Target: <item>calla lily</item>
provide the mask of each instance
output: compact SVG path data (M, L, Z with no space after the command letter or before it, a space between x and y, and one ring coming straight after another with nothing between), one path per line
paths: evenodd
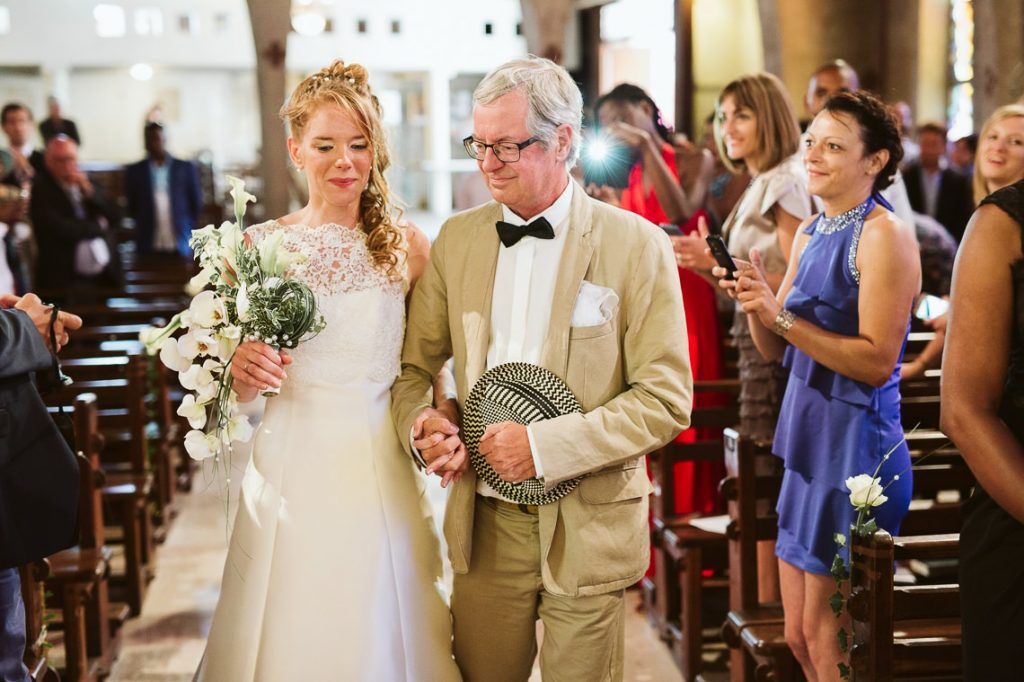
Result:
M242 216L246 210L246 203L251 202L255 203L257 198L244 190L245 184L242 179L229 175L225 176L231 186L230 194L234 201L234 212L240 224Z
M226 321L226 311L222 300L212 291L203 291L194 297L189 308L193 322L205 328L216 327Z
M216 274L216 270L211 266L205 266L198 274L192 277L186 287L186 293L191 296L195 296L211 283Z
M190 367L190 363L189 359L182 357L179 351L178 341L173 338L168 338L164 342L160 350L160 358L162 363L171 370L178 372L184 372Z
M196 403L196 397L190 393L186 393L181 404L176 411L177 415L186 418L193 429L202 429L205 425L207 420L206 407L202 404Z
M849 497L852 505L858 509L878 506L887 501L887 497L882 494L883 489L879 478L875 478L867 474L862 474L846 479L845 484L851 492Z
M239 287L236 297L235 303L238 320L243 323L248 321L249 317L250 302L246 283L242 282Z
M219 441L215 434L207 434L198 430L191 430L184 436L184 446L190 457L198 461L204 460L216 455L219 449Z
M237 441L246 442L250 440L253 430L247 416L241 414L232 417L229 421L227 427L227 437L229 441Z

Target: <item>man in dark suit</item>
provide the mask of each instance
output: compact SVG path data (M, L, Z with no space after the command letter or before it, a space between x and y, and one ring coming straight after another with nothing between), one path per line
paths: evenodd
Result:
M167 153L164 128L158 123L149 123L145 126L144 135L147 158L126 167L124 178L124 191L128 204L128 211L135 222L135 242L140 253L177 253L183 256L193 255L189 245L192 230L196 229L203 204L201 187L197 169L191 162L175 158Z
M21 297L10 295L0 297L0 679L5 681L28 682L28 673L22 661L26 645L25 614L17 566L39 559L74 544L77 518L78 477L73 458L48 414L31 381L33 372L51 368L49 332L52 309L32 293ZM68 342L68 331L80 328L82 319L61 311L54 322L55 352ZM64 449L64 467L49 467L47 457L56 449Z
M112 234L120 219L119 212L90 182L77 164L77 145L69 137L59 136L47 143L44 159L44 168L35 175L30 203L30 212L39 248L37 283L40 289L71 291L100 286L121 286L122 271Z
M47 101L48 105L48 117L40 122L39 130L45 144L59 135L64 135L74 140L77 145L81 145L81 139L75 123L71 120L63 117L60 104L55 96L50 96Z
M959 243L973 210L970 179L947 167L946 154L946 128L934 123L928 123L918 128L919 157L904 168L903 172L910 201L914 211L931 216L941 223Z
M18 102L8 102L0 111L0 125L8 141L8 148L0 150L0 162L4 165L3 180L11 184L21 185L30 182L36 170L42 166L43 157L41 152L33 147L30 137L32 126L32 113L26 106Z

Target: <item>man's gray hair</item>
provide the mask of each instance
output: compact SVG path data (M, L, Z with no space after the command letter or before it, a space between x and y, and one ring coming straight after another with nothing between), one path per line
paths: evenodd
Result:
M487 105L511 91L520 90L526 96L529 107L526 126L531 135L539 139L546 147L551 148L556 142L556 131L559 126L569 124L573 129L572 145L565 166L570 169L575 163L580 152L583 102L580 89L566 70L552 61L532 55L526 58L509 61L490 72L477 87L473 96L475 105Z

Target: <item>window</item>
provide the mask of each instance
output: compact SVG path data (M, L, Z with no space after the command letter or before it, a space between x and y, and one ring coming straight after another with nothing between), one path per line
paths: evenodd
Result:
M162 12L159 8L147 7L134 10L134 24L135 32L139 35L145 36L149 35L156 36L162 35L163 31L163 17Z
M948 117L949 125L949 139L955 140L970 134L974 131L973 110L973 76L974 28L973 5L972 0L951 0L951 39L950 43L951 87L949 95Z
M126 31L126 19L124 10L120 5L104 4L99 4L95 6L93 13L96 26L96 32L99 37L121 37L125 35Z
M391 21L391 33L396 35L401 33L401 22L396 19Z
M225 32L229 29L230 23L229 14L225 12L220 12L214 15L214 25L215 31L221 33Z
M366 34L368 31L368 23L366 19L359 19L357 22L357 33L362 34Z
M197 35L199 32L199 20L197 12L189 12L178 15L178 23L179 31L191 35Z
M0 35L7 35L10 31L10 13L8 7L4 6L0 6Z
M517 22L516 25L515 32L516 36L522 36L523 34L523 26L522 22Z
M492 22L486 22L484 25L484 35L493 35L494 26Z

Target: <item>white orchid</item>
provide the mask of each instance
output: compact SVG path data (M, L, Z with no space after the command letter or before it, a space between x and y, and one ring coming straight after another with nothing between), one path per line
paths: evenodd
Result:
M242 179L229 175L226 177L231 187L230 194L234 201L234 212L236 216L240 216L245 213L247 203L250 202L254 203L258 200L255 196L246 192L244 188L245 184Z
M214 456L218 453L220 444L216 434L208 434L198 430L191 430L184 436L184 445L189 456L196 460L201 461Z
M208 384L202 385L195 389L196 393L196 401L200 404L206 405L208 403L216 399L220 391L220 385L215 381Z
M191 364L189 359L182 356L179 350L178 340L172 338L166 338L160 349L160 359L163 364L170 369L176 372L183 372L187 370Z
M212 330L201 328L191 329L188 333L178 338L179 353L182 357L192 360L198 356L206 356L215 355L219 349L219 342Z
M179 381L182 387L190 391L195 391L202 387L208 386L214 383L214 378L212 372L202 366L193 364L189 366L187 370L179 373Z
M189 308L193 322L205 328L212 328L224 323L227 317L226 311L223 300L213 291L203 291L194 297Z
M859 509L878 506L887 501L887 497L882 494L883 490L880 478L874 477L867 474L862 474L845 479L845 484L851 492L849 497L852 505Z
M249 421L247 416L239 414L234 416L229 420L227 428L227 440L234 441L248 442L253 434L253 428Z
M218 359L225 363L231 358L241 339L241 330L238 326L232 325L227 325L216 332L214 336L217 342L217 349L215 354Z
M192 429L201 429L206 425L207 419L206 406L196 402L196 397L190 393L186 393L183 398L181 405L177 408L176 414L187 419Z

